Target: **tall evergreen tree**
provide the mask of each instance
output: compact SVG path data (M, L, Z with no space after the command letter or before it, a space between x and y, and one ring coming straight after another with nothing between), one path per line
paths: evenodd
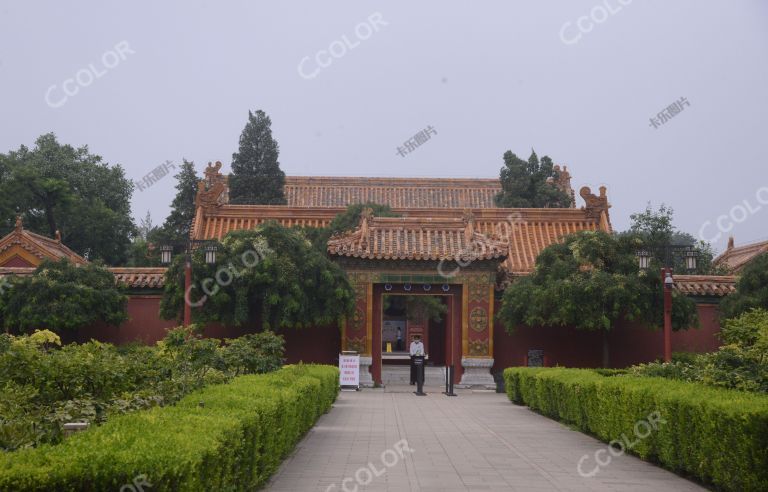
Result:
M285 173L280 169L278 160L279 150L277 141L272 137L271 126L271 120L262 110L258 110L254 113L249 110L249 119L240 137L239 144L239 151L233 154L232 171L229 177L229 190L230 202L236 204L256 204L279 205L287 203L284 194Z
M128 248L127 258L125 262L125 266L132 267L151 267L160 265L158 249L152 245L159 241L165 241L169 240L163 234L163 230L159 227L153 224L150 212L148 210L145 217L140 219L136 232Z
M171 206L171 210L162 227L162 233L165 239L173 241L182 241L189 237L191 225L194 219L195 213L195 200L199 179L194 167L194 162L184 159L179 173L175 175L177 182L175 186L177 193L172 202Z
M520 208L566 208L572 206L572 198L568 193L560 189L554 184L557 180L558 174L550 157L545 156L540 160L533 149L527 162L508 150L503 156L504 164L500 172L500 179L503 191L496 196L495 200L497 207Z

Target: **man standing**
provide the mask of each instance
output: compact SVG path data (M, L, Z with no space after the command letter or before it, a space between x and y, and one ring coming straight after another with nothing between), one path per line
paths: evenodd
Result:
M414 356L424 356L424 346L421 340L421 335L415 335L413 340L410 345L410 384L415 386L416 382L416 367L414 363Z

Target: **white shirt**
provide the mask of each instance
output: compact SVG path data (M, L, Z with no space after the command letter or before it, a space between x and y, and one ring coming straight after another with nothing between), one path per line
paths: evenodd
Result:
M424 348L423 343L419 340L420 341L415 341L411 342L410 347L410 355L413 356L420 355L424 355Z

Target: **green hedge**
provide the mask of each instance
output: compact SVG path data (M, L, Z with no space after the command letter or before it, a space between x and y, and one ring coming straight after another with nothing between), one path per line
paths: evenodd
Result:
M320 415L328 411L338 395L338 369L331 366L298 365L289 366L271 374L242 376L226 384L210 386L186 396L175 405L114 417L102 426L74 435L60 444L0 454L0 490L59 491L117 490L132 483L137 476L143 475L152 486L149 490L250 490L264 484L301 437L310 429ZM122 490L136 490L127 486Z
M513 402L525 405L549 417L563 421L606 442L626 436L635 442L635 423L646 420L654 412L658 412L663 421L647 438L641 439L629 450L645 459L655 461L676 472L693 476L705 483L711 483L724 490L753 491L768 491L768 397L739 391L714 388L699 384L656 378L618 375L606 377L587 369L535 368L509 368L504 371L507 394Z

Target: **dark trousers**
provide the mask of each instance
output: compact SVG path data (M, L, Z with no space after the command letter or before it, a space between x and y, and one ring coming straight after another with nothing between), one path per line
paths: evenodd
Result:
M412 355L410 358L410 383L415 385L416 381L416 367L414 363L414 358Z

